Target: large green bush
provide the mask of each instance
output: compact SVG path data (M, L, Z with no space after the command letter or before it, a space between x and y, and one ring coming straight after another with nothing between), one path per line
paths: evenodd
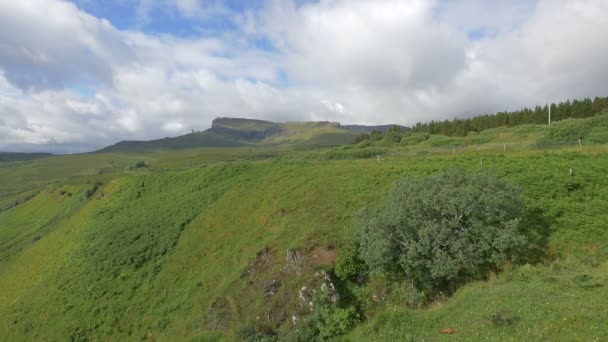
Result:
M359 321L359 317L354 307L341 308L330 306L325 306L320 308L317 318L316 325L319 332L319 339L324 340L346 333Z
M598 127L593 127L587 136L587 139L589 142L602 144L604 143L608 143L608 127L602 126Z
M407 132L403 138L401 139L401 143L404 145L415 145L423 142L429 139L430 135L429 133L423 132Z
M606 142L604 133L608 128L608 111L605 111L601 114L593 117L582 119L569 119L560 121L552 124L546 135L546 140L555 141L574 141L580 138L584 140L588 139L593 142L602 143Z
M451 290L464 281L484 278L488 273L507 261L516 259L526 248L526 240L518 231L522 210L522 204L518 190L487 174L455 169L435 176L415 178L399 181L389 196L378 209L365 211L362 216L357 235L360 256L373 271L401 272L418 288L429 292Z

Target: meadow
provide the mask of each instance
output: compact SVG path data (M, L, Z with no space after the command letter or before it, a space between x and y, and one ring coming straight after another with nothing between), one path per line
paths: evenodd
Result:
M245 326L294 340L292 316L307 317L298 302L298 290L321 270L330 274L344 302L355 305L362 321L347 334L335 338L346 341L373 340L607 340L608 254L608 148L599 142L587 143L581 147L568 136L551 134L561 126L526 125L485 131L465 137L447 137L422 133L404 134L398 142L385 139L329 148L285 146L185 149L176 151L86 154L0 163L0 340L240 340ZM359 209L376 205L399 179L433 174L454 168L487 171L520 188L526 206L522 230L531 243L525 262L507 265L484 281L468 283L450 297L437 298L416 308L406 304L401 289L389 287L389 280L378 276L361 283L343 283L333 275L333 259L351 238ZM296 272L286 272L288 250L311 260ZM265 298L269 281L281 282L273 295ZM569 145L556 145L566 136ZM449 327L451 334L440 333Z

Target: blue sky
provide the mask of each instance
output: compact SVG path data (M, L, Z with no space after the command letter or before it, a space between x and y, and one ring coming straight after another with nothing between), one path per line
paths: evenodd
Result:
M104 18L110 21L116 28L124 30L136 30L151 34L169 34L182 37L194 37L202 35L216 35L231 31L238 31L239 27L233 21L234 16L247 11L257 11L263 6L263 2L258 0L245 1L241 0L221 1L199 1L198 5L204 13L204 16L186 14L178 5L173 6L169 5L172 1L109 0L105 1L79 0L70 0L82 10L99 18Z
M608 95L608 48L599 40L608 34L608 1L598 0L518 0L514 1L438 0L334 0L312 1L269 0L248 1L156 0L30 0L0 2L0 150L71 152L87 151L125 139L151 139L205 129L217 115L284 121L327 120L344 123L413 125L417 122L463 117L575 98Z

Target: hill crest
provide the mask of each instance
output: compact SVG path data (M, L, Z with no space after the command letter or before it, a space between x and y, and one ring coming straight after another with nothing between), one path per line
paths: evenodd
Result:
M343 126L337 122L323 121L291 122L279 123L257 119L218 117L213 120L210 128L206 130L169 138L165 138L147 141L121 141L96 152L137 152L153 150L180 149L204 147L274 146L278 145L291 146L339 145L352 143L360 133L380 128L388 129L396 125L373 126L351 125Z

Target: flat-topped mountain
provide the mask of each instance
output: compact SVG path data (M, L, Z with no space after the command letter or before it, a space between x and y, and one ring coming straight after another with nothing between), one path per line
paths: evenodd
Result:
M214 119L210 128L204 131L191 133L176 137L145 141L123 141L103 149L98 152L129 152L153 150L194 148L201 147L223 147L288 145L301 146L313 146L318 145L322 146L346 144L353 142L360 133L370 132L375 129L385 130L396 125L374 126L363 126L359 125L347 126L341 126L340 123L323 121L319 122L296 122L278 123L262 120L238 118L227 118L223 117Z

